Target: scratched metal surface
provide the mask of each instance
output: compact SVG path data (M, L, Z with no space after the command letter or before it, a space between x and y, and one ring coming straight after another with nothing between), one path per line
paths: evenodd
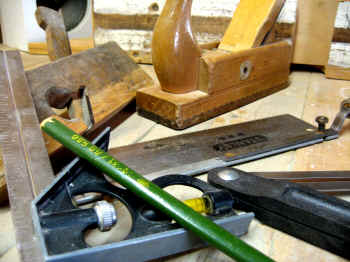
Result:
M18 51L1 51L0 56L0 141L4 162L13 223L15 227L17 247L20 253L22 262L32 261L35 262L43 261L43 257L38 245L34 232L31 215L31 202L34 197L52 181L53 175L44 142L41 133L39 124L31 95L24 72L21 58Z
M217 167L228 166L249 161L253 158L260 158L275 154L282 151L286 151L305 146L308 144L318 143L323 141L323 135L316 130L315 127L301 120L290 115L283 115L274 117L252 121L234 125L222 127L151 141L110 149L109 153L119 160L143 175L166 174L170 174L173 172L180 172L183 174L192 175L207 171L212 168Z

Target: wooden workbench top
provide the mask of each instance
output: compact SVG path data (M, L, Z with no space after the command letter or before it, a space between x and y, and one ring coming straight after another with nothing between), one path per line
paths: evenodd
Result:
M291 83L287 89L236 110L190 128L183 131L176 131L154 123L135 114L123 124L112 132L111 147L113 147L165 137L227 125L288 113L312 123L318 115L326 115L332 121L339 109L341 100L350 97L350 83L346 81L332 80L326 79L322 73L315 73L299 71L292 73L290 77ZM237 166L235 167L248 171L271 171L336 170L350 170L350 121L347 121L339 139L260 160ZM340 262L346 260L311 245L288 235L264 225L255 220L251 225L248 234L241 238L277 261L283 262L302 261L314 262L327 261ZM208 248L177 256L167 259L162 259L157 261L187 262L192 261L217 261L224 262L232 260L222 253L212 248ZM184 190L173 190L177 197L184 199L191 197L191 190ZM147 68L152 76L151 68Z
M299 71L290 75L291 84L287 89L221 116L182 131L174 131L135 114L112 132L110 147L113 147L206 129L282 114L288 113L312 123L317 115L327 115L331 122L339 109L339 105L342 100L350 97L350 82L325 79L324 75L320 73L303 72ZM245 164L236 167L248 171L338 170L350 170L350 121L348 121L339 139L320 144ZM278 262L302 261L313 262L325 261L340 262L345 260L334 255L262 224L255 220L250 226L248 234L241 238ZM9 261L19 261L14 242L14 234L10 219L9 207L0 207L0 262ZM222 253L212 248L208 248L174 256L170 258L157 260L158 261L186 262L195 261L213 261L224 262L232 260ZM174 189L173 193L180 198L188 198L194 196L191 190ZM30 66L35 65L35 60L42 64L46 58L36 56L31 58L24 54L25 63ZM142 66L153 78L154 74L151 66Z

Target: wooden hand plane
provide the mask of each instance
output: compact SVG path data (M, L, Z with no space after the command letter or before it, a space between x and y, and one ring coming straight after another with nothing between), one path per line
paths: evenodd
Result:
M61 13L46 7L38 7L35 14L38 24L45 30L49 56L52 62L34 69L26 71L26 76L34 101L37 114L40 122L51 116L56 116L68 126L77 132L92 137L106 126L114 127L119 124L135 111L135 105L134 100L137 88L151 85L153 81L137 64L133 62L123 50L116 43L112 42L72 55L70 44ZM92 123L88 124L84 120L77 111L82 111L76 105L72 114L74 97L80 92L82 85L89 94L90 105L93 113L94 125L89 128ZM61 149L61 145L44 134L47 148L51 157Z
M191 28L191 10L192 0L168 0L165 5L154 29L152 47L152 61L160 84L138 90L136 96L138 111L141 115L175 129L183 129L242 106L287 87L289 74L291 50L291 46L286 42L279 42L268 44L273 34L273 27L285 0L266 0L262 1L246 0L241 0L237 8L229 26L221 42L203 47L197 44Z

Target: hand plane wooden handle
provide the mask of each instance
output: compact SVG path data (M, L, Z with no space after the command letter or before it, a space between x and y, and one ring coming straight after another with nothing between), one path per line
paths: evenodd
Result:
M154 67L162 89L164 91L172 93L185 93L196 90L199 76L199 66L201 54L201 50L196 41L193 34L191 24L191 12L192 0L168 0L165 5L163 10L155 26L153 35L152 46L152 59Z
M43 6L39 6L35 12L35 16L40 27L46 32L46 36L48 52L49 58L53 61L63 57L71 55L72 53L69 40L68 35L66 31L62 14L52 9Z

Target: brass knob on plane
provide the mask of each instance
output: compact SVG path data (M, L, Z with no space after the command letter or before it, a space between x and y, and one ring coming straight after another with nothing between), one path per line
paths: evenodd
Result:
M153 34L152 47L152 58L155 71L160 82L162 91L179 94L185 93L196 90L198 82L201 50L197 43L192 31L191 20L191 14L192 0L167 0L161 14L156 23Z

